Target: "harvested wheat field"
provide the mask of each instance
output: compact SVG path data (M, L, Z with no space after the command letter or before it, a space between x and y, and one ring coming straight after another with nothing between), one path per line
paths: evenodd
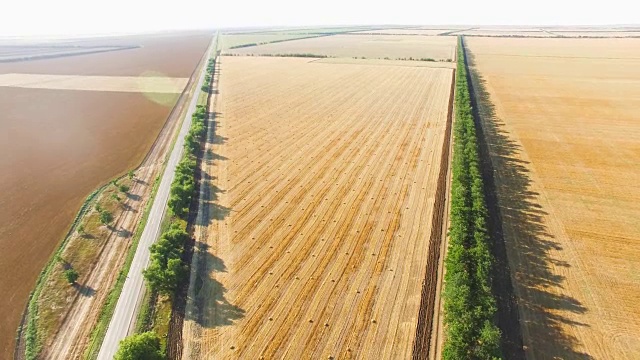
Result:
M559 36L568 37L606 37L604 38L611 37L615 38L619 37L621 38L628 37L633 37L637 38L640 37L640 31L624 31L619 31L553 31L553 33Z
M449 29L424 29L402 28L397 29L377 29L360 31L353 34L369 34L392 35L413 35L434 36L443 33L448 32L453 30Z
M334 57L344 57L389 58L393 59L402 58L432 58L438 60L455 59L456 38L452 37L399 35L344 34L296 40L238 49L229 52L235 54L251 54L255 55L280 54L310 54Z
M30 292L38 275L71 224L83 201L91 192L114 177L138 165L145 156L162 128L172 107L207 46L211 36L166 34L78 41L88 46L104 42L105 46L143 45L139 48L82 55L0 64L0 111L0 185L3 190L0 196L0 289L12 295L0 297L0 358L9 358L13 352L15 333ZM159 52L165 54L170 50L180 56L170 58L158 56Z
M519 308L526 355L530 359L636 359L640 358L640 221L640 123L637 111L640 106L640 39L493 39L473 38L467 40L473 64L475 90L481 101L481 112L494 167L504 235Z
M555 37L556 35L552 33L538 29L532 29L528 28L520 29L511 29L507 28L503 29L497 28L489 28L485 29L472 29L456 32L451 35L483 36L494 37Z
M237 34L224 34L220 36L220 48L224 50L235 47L250 44L262 44L277 41L291 40L293 39L311 36L311 35L293 33L263 32L265 33Z
M452 80L452 69L321 63L298 58L222 57L214 134L209 134L204 164L204 190L195 229L196 242L183 334L183 358L190 359L365 358L409 358L412 350L429 247L429 239Z

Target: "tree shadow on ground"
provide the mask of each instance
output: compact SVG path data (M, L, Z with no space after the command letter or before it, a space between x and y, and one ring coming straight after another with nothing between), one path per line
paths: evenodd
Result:
M219 199L219 194L225 193L226 191L213 184L213 177L206 173L203 173L201 179L202 184L201 195L202 209L201 207L202 215L197 218L196 223L197 225L208 226L215 220L223 220L228 217L231 212L231 209L217 203Z
M232 325L235 321L244 317L246 311L231 303L226 299L225 294L227 290L219 281L209 275L211 271L218 273L228 271L222 259L211 254L208 250L208 245L201 242L196 243L197 251L194 255L198 257L198 267L195 280L193 292L193 308L185 314L185 319L194 321L201 326L209 328Z
M208 149L206 152L206 156L205 160L207 164L208 165L212 165L217 161L227 160L229 159L225 157L214 153L211 149Z
M132 232L128 230L123 227L120 228L120 229L116 231L118 237L128 238L132 236L133 234Z
M209 87L205 89L201 89L204 93L212 95L215 95L219 93L220 92L216 89L212 89L211 87Z
M130 211L137 214L138 210L134 208L130 205L124 202L120 203L122 208L126 211Z
M86 297L92 297L96 294L96 290L89 286L85 285L81 285L77 283L76 282L73 286L78 292L81 296Z
M563 330L563 326L589 326L572 320L562 314L584 314L587 310L579 301L569 296L554 294L555 290L563 287L564 277L553 272L552 266L570 267L570 265L550 257L550 250L562 251L562 247L549 232L543 220L547 214L538 203L539 194L531 190L531 180L527 162L518 158L523 149L504 128L505 122L497 116L486 87L486 81L476 69L473 54L467 52L472 90L472 103L479 126L478 134L488 206L490 213L490 231L495 242L494 249L496 260L494 284L498 302L498 324L503 333L503 350L507 359L524 359L518 307L534 316L525 325L529 330L528 345L531 351L546 358L581 359L592 359L589 355L575 350L579 343L577 339ZM506 242L518 256L507 260ZM512 278L521 293L517 298L513 289ZM503 227L510 229L514 234L503 234ZM511 275L510 265L514 268Z
M127 192L126 194L125 192L126 197L131 200L136 201L138 201L142 198L139 195L130 193L131 192Z

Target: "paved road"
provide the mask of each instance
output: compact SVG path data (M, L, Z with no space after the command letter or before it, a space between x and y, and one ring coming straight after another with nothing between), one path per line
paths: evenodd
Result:
M175 175L175 169L182 156L184 139L190 127L192 115L196 108L197 101L206 71L206 65L211 55L211 45L207 51L208 56L204 64L193 95L186 112L185 117L176 142L169 159L151 208L147 222L141 237L126 280L108 328L98 356L98 360L112 360L118 348L120 341L128 335L135 325L135 314L144 291L144 284L142 272L149 264L150 256L149 246L159 238L161 222L164 215L169 197L170 187Z

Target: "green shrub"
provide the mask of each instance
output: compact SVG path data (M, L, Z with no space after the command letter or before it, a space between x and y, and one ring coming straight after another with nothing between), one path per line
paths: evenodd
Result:
M64 274L65 278L68 282L70 284L75 284L79 276L78 272L75 269L71 268L70 268L66 270L65 269Z
M108 226L112 221L113 223L114 218L111 212L110 212L106 210L101 210L100 213L99 219L102 224Z
M160 338L153 332L144 332L146 333L132 335L124 339L120 343L119 348L113 360L159 360L166 359L160 347Z

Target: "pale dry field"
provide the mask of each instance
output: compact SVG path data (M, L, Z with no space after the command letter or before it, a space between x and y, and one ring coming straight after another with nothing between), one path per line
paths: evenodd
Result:
M259 44L275 41L293 39L310 36L310 35L291 33L293 34L285 33L271 33L267 32L265 33L239 34L224 34L220 36L220 49L225 50L235 46L254 43Z
M536 37L553 37L556 35L537 29L474 29L472 30L467 30L453 33L455 34L452 35L486 36L501 36Z
M570 37L640 37L640 31L552 31L553 33L561 36Z
M526 354L529 359L640 359L640 161L640 122L638 116L640 105L640 39L503 39L469 38L467 42L474 59L476 90L484 100L481 109L494 164L505 239L520 312Z
M321 58L313 61L315 64L344 64L367 65L390 66L417 67L443 68L456 69L456 62L426 61L394 60L378 59L331 58Z
M424 36L373 35L337 35L290 41L238 49L234 49L231 53L238 54L252 54L256 55L271 54L291 54L308 53L336 57L350 57L383 58L388 57L392 59L401 58L432 58L438 60L451 59L455 58L456 37Z
M597 68L605 60L615 60L614 65L625 65L621 67L610 66L606 70L615 72L617 77L628 72L624 67L636 64L640 53L635 47L640 43L639 39L565 39L561 38L535 39L484 38L486 39L469 38L470 44L482 44L482 54L508 59L511 58L517 64L517 58L531 58L521 60L530 62L534 58L547 58L551 61L563 58L568 60L562 63L563 67L555 69L551 67L535 66L528 67L527 71L543 74L551 72L555 74L562 74L568 71L573 73L577 76L583 77L585 69ZM506 68L503 71L518 75L518 71ZM606 80L607 76L599 76L595 74L591 77ZM569 61L569 59L583 59L580 61ZM511 49L513 45L517 45L517 50ZM567 64L572 66L563 66Z
M356 34L377 34L400 35L424 35L428 36L437 35L441 33L447 32L452 30L442 29L383 29L377 30L368 30L356 32Z
M93 91L124 92L161 93L169 93L174 94L182 92L188 82L188 78L178 78L151 76L120 76L56 75L34 74L22 74L11 73L7 74L0 74L0 87L13 87L39 89L70 90Z
M209 134L204 165L205 185L195 230L196 243L183 335L183 358L195 359L362 358L410 358L429 248L429 236L446 122L452 69L316 63L308 59L292 58L222 57L214 134Z

